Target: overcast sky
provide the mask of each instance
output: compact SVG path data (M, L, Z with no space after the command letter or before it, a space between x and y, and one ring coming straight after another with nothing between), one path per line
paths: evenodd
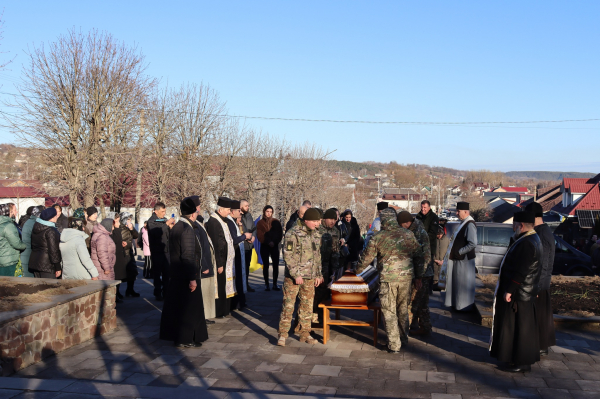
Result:
M423 122L497 122L600 119L600 2L534 2L430 1L303 1L299 2L229 1L92 1L4 1L4 37L0 49L4 60L17 56L8 70L0 72L0 99L8 100L20 77L27 47L50 43L73 27L86 31L97 28L141 49L149 64L148 73L173 87L185 82L205 82L220 92L231 114L249 116L341 120ZM416 125L274 121L253 119L246 122L264 131L296 141L313 141L334 152L333 158L343 160L418 163L466 169L517 170L542 170L600 172L600 121L526 124ZM0 128L0 142L13 142L10 132Z

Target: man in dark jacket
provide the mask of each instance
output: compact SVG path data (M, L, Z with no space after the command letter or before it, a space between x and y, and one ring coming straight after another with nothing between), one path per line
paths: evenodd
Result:
M536 306L536 313L540 346L540 355L548 355L548 347L556 345L553 311L551 302L550 287L555 255L555 238L549 226L543 222L543 208L539 203L533 202L526 207L526 211L535 213L535 226L534 228L540 239L542 244L542 252L541 267L539 285L539 292L535 300Z
M180 207L182 217L173 227L170 233L169 242L170 265L172 274L168 287L168 292L161 317L160 335L161 339L174 341L176 347L188 348L193 347L200 347L208 338L208 334L205 319L202 294L200 284L202 249L194 230L198 228L195 222L197 217L196 205L192 199L186 198L181 202Z
M540 360L540 350L535 303L538 290L543 249L541 240L534 229L535 213L524 211L514 214L513 225L515 241L509 248L501 264L494 304L494 317L492 325L492 336L490 350L491 356L508 364L504 371L513 372L523 372L532 370L530 365Z
M54 207L42 210L40 217L36 219L32 232L31 242L32 252L29 261L29 271L33 273L35 277L42 278L58 278L61 274L61 268L62 258L59 246L60 242L60 234L55 225L59 215Z
M166 220L166 205L161 202L155 203L153 215L148 220L148 232L152 266L154 281L154 294L157 301L162 301L169 281L169 242L170 228L174 225L175 221L173 218Z
M439 221L438 217L431 209L430 202L427 200L423 200L421 203L421 211L417 214L416 218L421 221L426 231L429 238L431 253L432 258L435 256L437 243L436 238L438 230L439 225Z
M249 202L246 200L240 200L240 206L242 226L242 233L250 233L254 235L256 230L254 223L253 217L249 211ZM245 248L245 258L246 278L247 292L255 292L255 290L249 286L249 281L250 265L251 261L253 245L251 241L246 240L244 244Z

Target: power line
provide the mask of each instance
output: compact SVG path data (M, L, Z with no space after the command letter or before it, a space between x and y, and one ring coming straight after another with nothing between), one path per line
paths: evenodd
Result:
M578 119L548 120L518 121L477 121L455 122L439 122L417 121L383 121L351 120L321 119L297 118L273 117L241 115L220 114L206 114L206 116L225 117L244 119L270 120L279 121L310 122L323 123L365 124L385 124L408 125L437 125L458 126L481 125L502 125L552 123L589 122L600 121L600 118ZM0 94L36 99L40 99L40 97L17 94L4 92L0 92ZM195 112L180 110L168 110L167 112L174 112L194 114ZM160 111L159 109L153 108L140 108L147 111ZM474 126L477 127L485 127L483 126Z

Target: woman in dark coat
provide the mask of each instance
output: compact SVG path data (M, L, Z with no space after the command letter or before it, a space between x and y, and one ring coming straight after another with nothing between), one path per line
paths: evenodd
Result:
M126 296L129 297L138 297L141 295L134 291L134 284L138 274L137 265L135 259L135 254L133 248L133 240L137 240L139 235L131 220L132 216L131 214L124 212L120 214L120 221L122 221L121 230L122 240L127 244L123 247L127 261L126 268L126 278L122 281L127 283Z
M266 205L263 210L263 214L261 219L257 224L257 238L261 244L260 249L261 257L263 261L263 275L266 287L265 291L270 291L269 284L269 257L271 258L273 271L273 290L277 291L281 290L277 286L279 262L279 244L283 237L283 231L282 226L278 219L273 218L273 209L270 205Z
M340 264L345 266L349 263L355 264L359 258L359 253L362 248L361 239L360 228L355 217L354 219L351 210L347 209L342 215L341 219L338 225L340 232L340 236L344 241L344 245L347 249L347 251L342 247L341 252L344 257L343 262L340 258Z
M115 257L116 261L114 266L115 280L120 280L122 281L127 279L127 265L129 260L129 256L126 250L125 251L126 243L122 237L120 220L120 216L116 214L113 222L114 228L111 237L115 245ZM119 303L123 300L123 296L120 292L120 283L117 287L117 298L116 302Z
M55 225L58 218L58 214L54 208L49 208L42 211L40 217L36 219L32 232L31 241L32 252L29 261L29 271L39 278L60 278L62 271L62 258L59 246L60 242L60 234Z
M202 249L194 229L199 228L195 222L197 216L196 205L190 198L186 198L180 205L182 217L171 230L169 241L170 265L171 276L161 318L160 339L173 341L177 347L200 347L208 338L200 281L200 276L202 253Z

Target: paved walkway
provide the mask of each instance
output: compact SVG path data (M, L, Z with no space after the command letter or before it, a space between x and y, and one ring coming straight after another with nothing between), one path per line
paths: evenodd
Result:
M200 348L179 350L158 338L161 304L154 301L150 282L139 279L135 288L143 294L141 298L126 298L124 303L118 305L119 328L114 332L84 343L21 371L13 377L0 379L0 397L81 398L104 396L162 398L195 395L205 398L273 398L290 395L345 397L385 397L451 399L488 398L568 398L583 399L600 398L600 332L562 331L557 334L559 345L528 373L515 375L499 371L487 351L489 330L478 325L474 315L452 313L442 308L439 292L431 298L431 307L434 332L429 338L411 340L398 356L372 347L372 331L367 328L335 327L331 332L331 339L326 345L318 344L311 346L299 343L295 335L284 349L275 345L282 293L263 291L261 272L251 275L251 284L258 292L247 294L249 307L209 327L210 339ZM371 312L342 311L342 315L369 321ZM381 343L386 341L385 332L380 332Z

